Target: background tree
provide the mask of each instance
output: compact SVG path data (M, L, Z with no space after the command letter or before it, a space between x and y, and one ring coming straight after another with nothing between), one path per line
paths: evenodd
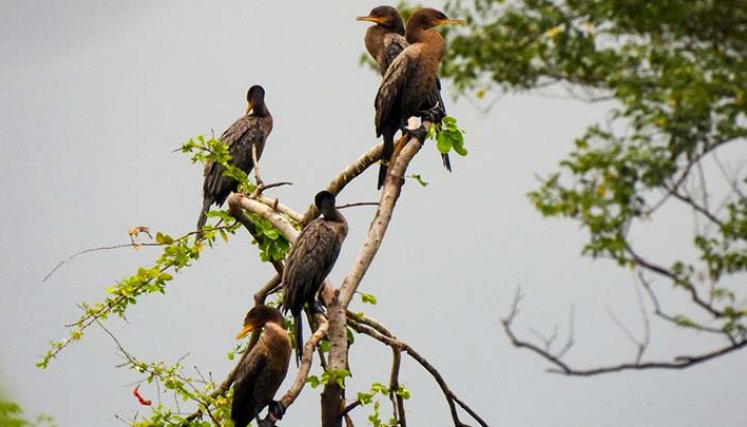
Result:
M721 337L721 344L701 354L674 354L662 360L648 360L644 354L649 344L648 317L644 334L633 334L626 325L618 324L638 349L634 361L593 368L577 368L560 359L573 338L562 348L552 349L549 337L535 344L517 337L512 329L519 297L502 325L515 346L528 348L551 362L554 370L567 374L586 375L628 369L688 367L747 346L746 309L739 280L747 267L747 209L744 141L747 133L747 3L699 1L553 1L541 0L489 1L452 1L450 9L454 15L471 17L468 31L452 34L448 58L443 73L450 78L463 96L483 97L496 92L543 90L552 96L564 91L571 96L609 110L607 121L591 124L575 141L575 148L529 197L542 216L567 218L578 223L589 237L581 252L586 256L614 261L621 268L633 269L646 299L644 308L674 326ZM640 244L640 235L656 225L659 212L668 208L692 217L691 244L675 256L654 252ZM661 295L669 292L687 295L689 305L668 307Z

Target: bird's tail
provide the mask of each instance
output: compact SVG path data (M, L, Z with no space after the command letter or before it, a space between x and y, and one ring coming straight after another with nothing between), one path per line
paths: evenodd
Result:
M197 226L198 233L196 234L198 240L202 238L202 229L205 225L207 220L207 212L208 212L213 201L209 198L204 198L203 206L198 219Z
M384 183L387 174L388 164L390 161L394 150L394 146L393 135L387 135L387 133L384 133L384 143L379 172L378 178L377 189L381 189Z
M443 166L448 170L446 171L452 172L450 160L448 153L443 153L441 154Z
M296 357L297 366L299 366L301 361L303 349L303 338L302 333L303 329L302 324L302 317L303 311L293 314L294 320L294 333L295 337Z

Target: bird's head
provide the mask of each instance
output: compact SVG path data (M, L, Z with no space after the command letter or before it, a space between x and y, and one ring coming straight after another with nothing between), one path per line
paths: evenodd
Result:
M247 91L247 115L251 110L255 106L263 105L265 95L265 91L263 87L259 85L254 85Z
M284 318L280 311L272 307L264 305L260 305L252 308L245 317L243 329L236 335L236 339L241 339L254 330L263 328L268 323L275 323L282 327L284 324Z
M459 25L465 23L461 20L448 18L443 12L432 8L422 8L413 13L413 14L408 21L408 29L412 26L421 29L427 29L442 25L455 24Z
M369 15L365 16L357 17L356 20L361 21L366 21L375 23L378 25L394 30L400 34L404 34L404 26L402 17L394 7L388 6L378 6L370 11Z
M316 194L315 199L315 205L323 215L328 216L335 211L335 196L330 192L325 190Z

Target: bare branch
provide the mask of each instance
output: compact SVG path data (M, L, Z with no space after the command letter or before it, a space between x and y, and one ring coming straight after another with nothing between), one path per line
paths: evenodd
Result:
M424 369L430 373L441 389L446 399L449 406L453 422L456 427L468 427L460 420L456 406L458 405L483 427L487 427L487 423L467 405L458 398L448 386L438 370L408 344L396 338L382 325L378 322L365 316L359 315L348 316L348 325L359 333L363 333L391 347L405 352L420 364Z
M370 166L376 162L381 158L383 148L383 144L381 143L372 147L336 176L327 186L327 190L337 196L346 186L350 182L366 170ZM307 209L300 222L304 226L319 215L318 209L313 204Z
M380 204L377 202L358 202L356 203L350 203L338 206L335 207L338 209L344 209L352 207L365 206L377 206Z
M316 319L319 325L316 330L305 344L301 362L295 378L291 386L280 401L287 408L293 403L300 393L305 385L312 362L314 350L324 336L326 335L329 325L323 315L317 314Z
M639 360L633 363L623 363L616 365L587 369L576 369L563 362L560 358L546 351L533 343L517 338L511 327L518 312L518 304L521 294L517 294L509 314L502 322L505 332L514 346L520 348L525 348L537 354L556 367L548 369L549 372L573 376L590 376L614 372L629 370L664 369L683 369L730 353L747 346L747 338L732 344L710 352L694 356L677 356L671 361L640 362Z
M399 375L401 364L401 350L395 347L391 347L392 351L392 365L390 377L389 395L393 406L394 417L400 427L406 427L406 412L404 406L404 397L399 393L396 392L400 389L399 379Z

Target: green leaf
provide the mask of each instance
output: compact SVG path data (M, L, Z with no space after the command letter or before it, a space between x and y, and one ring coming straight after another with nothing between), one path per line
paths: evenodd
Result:
M407 177L413 179L420 185L424 187L426 187L430 184L429 183L422 179L421 175L417 174L412 174Z
M377 300L375 296L375 295L368 293L361 293L361 299L364 304L368 304L375 305L377 304Z

